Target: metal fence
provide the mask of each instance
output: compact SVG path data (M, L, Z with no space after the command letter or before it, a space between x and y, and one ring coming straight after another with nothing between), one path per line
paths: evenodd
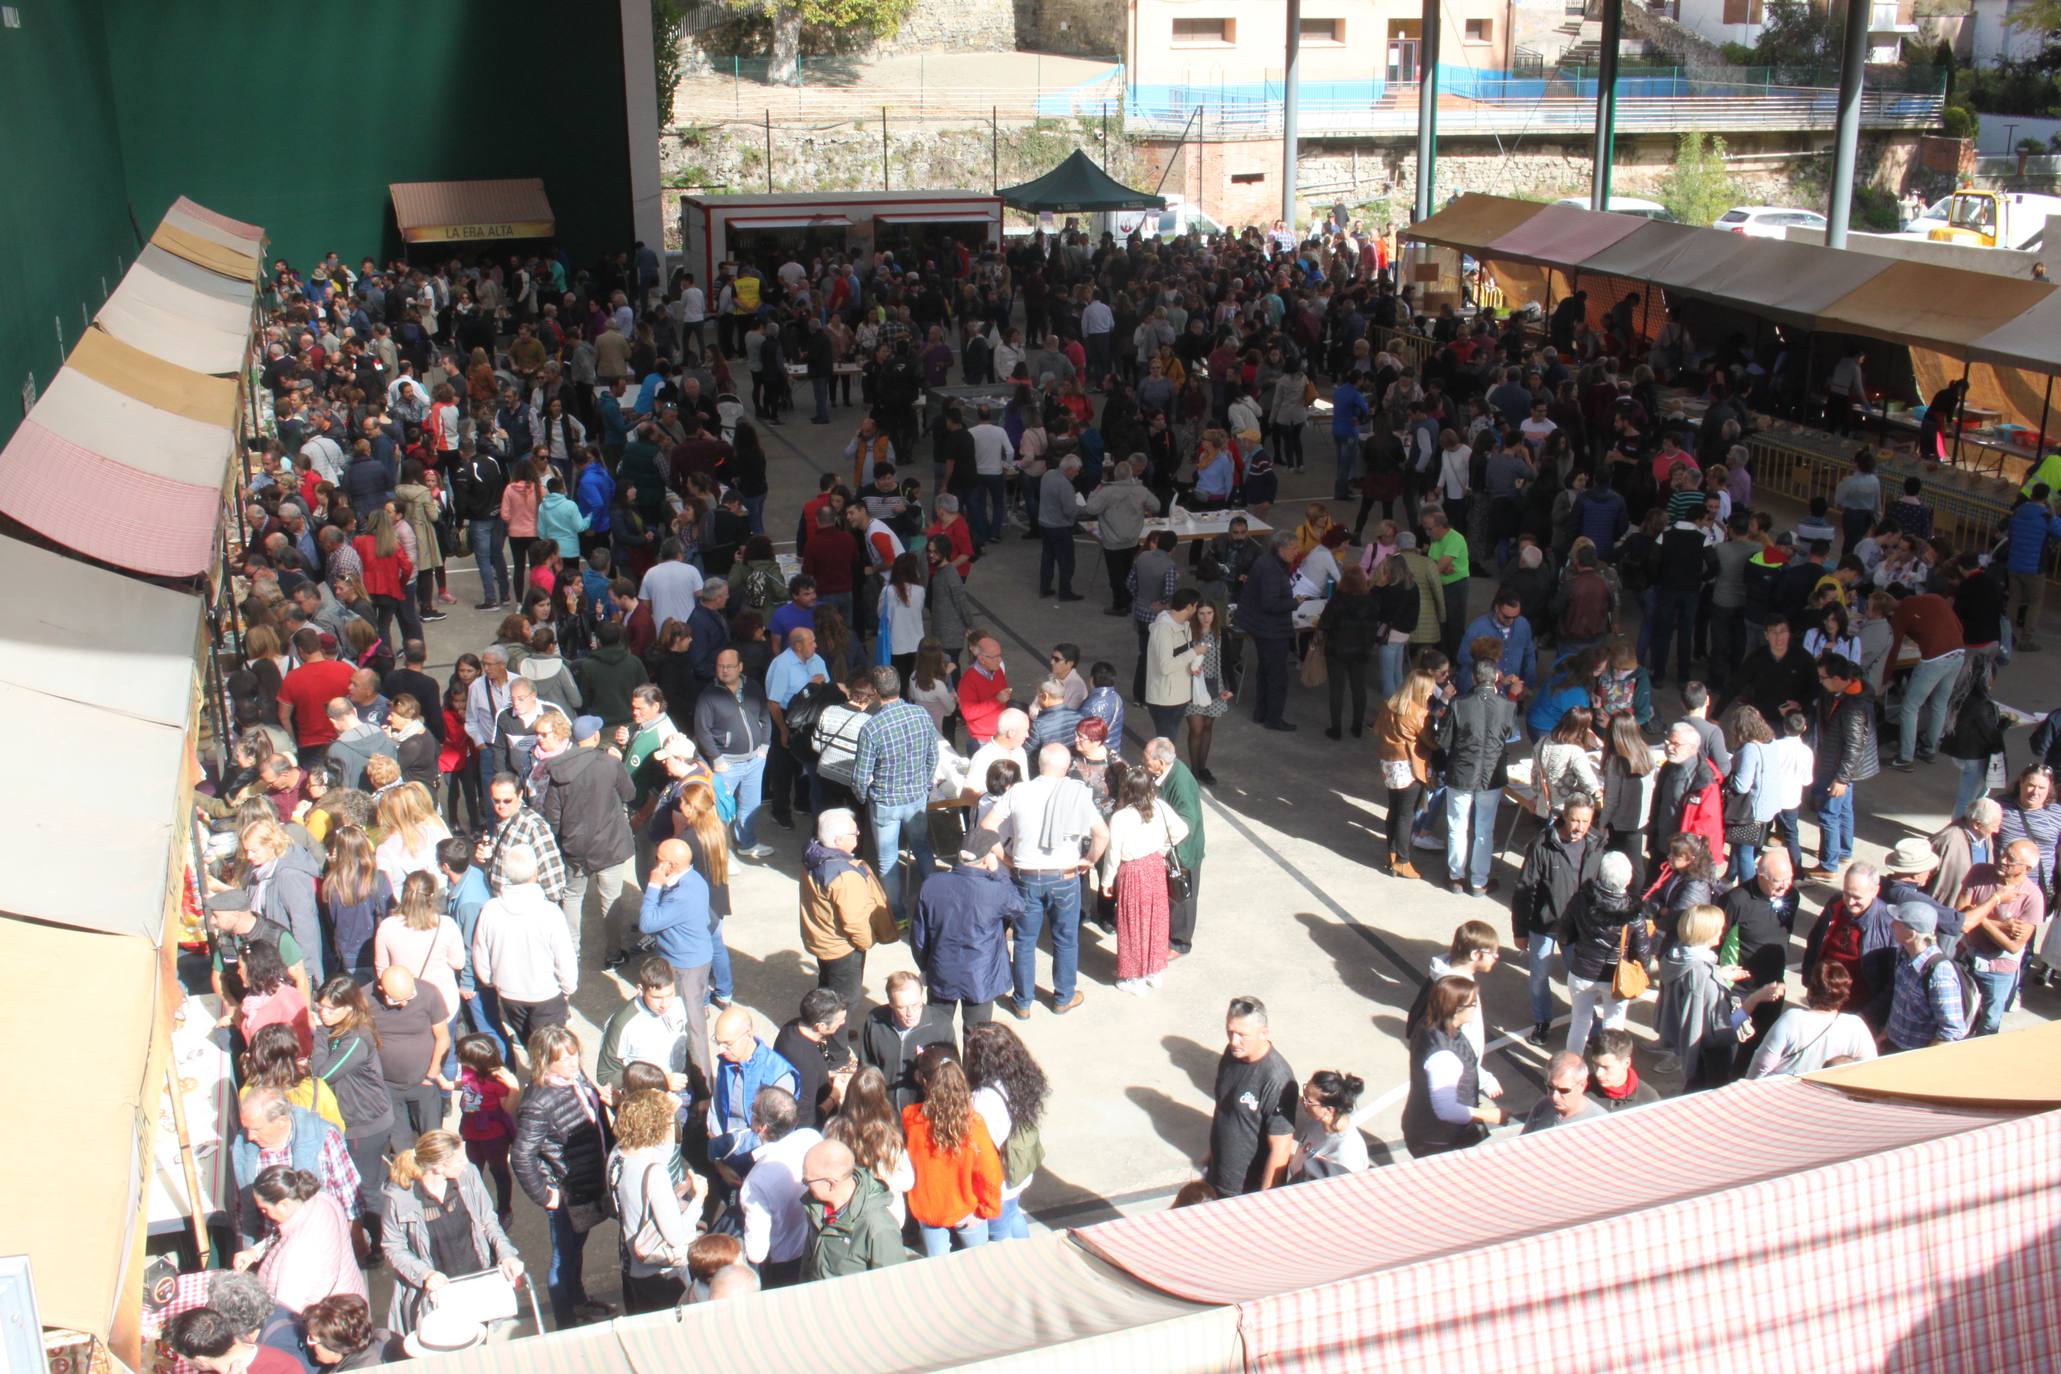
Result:
M1113 59L1046 60L1041 54L925 53L877 66L838 58L803 59L798 85L771 82L768 59L731 57L713 60L706 70L688 74L677 109L683 119L770 119L774 123L826 123L873 117L885 106L894 122L986 122L995 117L1011 122L1120 115L1124 107L1124 67Z

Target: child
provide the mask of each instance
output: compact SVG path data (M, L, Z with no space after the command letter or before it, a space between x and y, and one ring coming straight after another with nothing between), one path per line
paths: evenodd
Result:
M445 812L454 826L458 823L461 798L467 812L465 828L477 832L481 827L482 806L478 770L474 765L476 746L466 731L467 687L453 684L446 692L443 705L444 737L438 758L439 773L446 779Z
M461 1065L459 1080L462 1137L469 1161L491 1174L496 1194L496 1209L503 1227L510 1221L513 1186L508 1162L514 1127L513 1111L521 1097L517 1080L504 1064L499 1050L490 1036L475 1032L459 1039L455 1053Z
M541 589L549 596L555 593L558 582L564 571L564 559L554 544L531 568L528 575L528 581L531 587Z
M687 1262L688 1282L684 1303L708 1302L710 1283L721 1270L744 1263L742 1242L734 1235L711 1233L698 1237L689 1245Z

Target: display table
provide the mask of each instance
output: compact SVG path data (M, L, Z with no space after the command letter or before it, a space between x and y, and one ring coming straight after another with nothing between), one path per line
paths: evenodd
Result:
M198 1210L204 1223L225 1212L233 1190L229 1143L236 1129L235 1100L228 1028L216 1028L213 996L189 996L177 1011L171 1046L171 1071L180 1086L202 1194ZM158 1113L149 1196L148 1230L151 1235L171 1235L186 1229L193 1210L173 1112L168 1096Z

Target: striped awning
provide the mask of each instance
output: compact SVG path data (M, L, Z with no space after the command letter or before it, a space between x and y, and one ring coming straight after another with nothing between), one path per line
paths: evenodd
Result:
M239 221L203 206L187 197L180 195L166 213L165 219L183 228L248 252L258 252L266 240L264 230L259 226Z
M229 431L237 420L238 390L236 380L203 374L183 368L120 341L103 330L88 329L65 362L66 368L145 404L178 417Z
M131 346L192 371L214 375L238 374L246 363L252 328L250 305L228 301L183 284L140 261L124 277L94 319L97 326Z
M416 243L550 237L555 231L555 218L540 178L401 183L390 184L397 225L405 242Z
M149 242L187 261L230 279L254 283L261 262L255 244L223 242L223 235L198 231L168 220L160 223Z

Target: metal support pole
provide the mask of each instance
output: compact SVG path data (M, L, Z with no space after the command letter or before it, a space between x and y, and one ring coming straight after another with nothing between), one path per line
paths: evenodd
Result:
M1107 102L1103 101L1101 105L1101 160L1103 168L1107 171L1109 164L1108 131L1108 111Z
M1287 0L1283 100L1283 130L1281 218L1291 232L1297 228L1296 195L1298 176L1299 108L1299 68L1301 0Z
M1826 245L1833 248L1846 248L1850 215L1864 80L1870 7L1866 0L1846 0L1835 138L1835 158L1829 202Z
M1618 69L1623 0L1602 0L1601 26L1592 171L1591 210L1607 211L1610 199L1614 152L1615 86Z
M991 193L999 190L999 139L998 106L991 106Z
M1429 217L1433 211L1433 193L1436 152L1436 108L1438 96L1438 67L1441 8L1438 0L1423 0L1418 50L1419 102L1416 193L1412 215L1413 223Z
M889 146L888 123L888 107L882 106L882 170L883 174L882 191L888 190L889 185Z
M764 114L764 131L766 174L766 190L769 195L773 190L773 152L770 122L770 107Z
M2035 438L2032 462L2033 470L2037 469L2045 454L2048 444L2047 426L2050 415L2054 376L2050 373L2047 378L2045 387L2040 424Z
M1960 466L1962 439L1965 428L1965 406L1969 376L1972 363L1964 358L1964 368L1961 380L1961 388L1957 396L1954 416L1955 438L1953 453L1953 462L1956 467Z

